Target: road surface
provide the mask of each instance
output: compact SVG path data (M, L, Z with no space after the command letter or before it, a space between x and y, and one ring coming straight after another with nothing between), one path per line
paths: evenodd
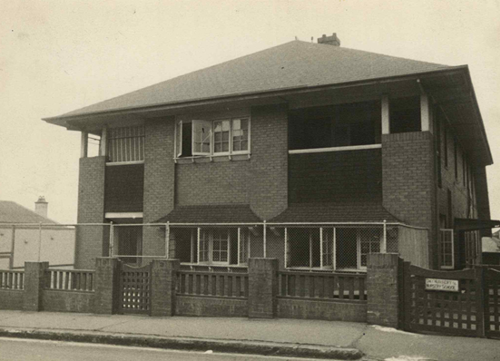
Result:
M272 357L248 355L211 353L167 350L149 348L118 346L96 344L54 341L49 341L9 338L0 338L0 361L70 361L140 361L144 360L151 361L232 361L260 361L267 360L282 361L286 360L301 361L318 361L313 359L278 357Z

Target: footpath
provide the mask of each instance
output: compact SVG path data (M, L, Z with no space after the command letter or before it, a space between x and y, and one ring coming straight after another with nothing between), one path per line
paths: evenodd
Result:
M174 349L268 355L273 356L306 357L339 360L435 361L456 360L500 360L500 340L415 334L361 323L318 321L312 320L227 318L171 317L166 318L143 316L78 314L72 313L31 312L0 310L0 337L14 337L152 347Z

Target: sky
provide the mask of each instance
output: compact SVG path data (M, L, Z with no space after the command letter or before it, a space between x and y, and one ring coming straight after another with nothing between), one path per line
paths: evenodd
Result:
M76 223L80 134L43 122L42 118L58 115L196 70L294 40L314 41L323 34L337 33L343 47L449 65L468 64L494 159L497 163L487 168L492 219L500 219L500 26L500 0L362 0L310 0L306 1L258 0L153 1L111 0L92 1L84 0L0 0L0 155L0 200L12 200L32 210L38 196L43 195L49 203L49 218L64 223Z

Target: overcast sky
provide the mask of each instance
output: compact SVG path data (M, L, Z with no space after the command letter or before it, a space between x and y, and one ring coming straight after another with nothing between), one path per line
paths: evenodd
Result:
M0 200L11 200L31 209L39 195L44 195L49 203L49 217L60 222L76 222L78 170L80 134L43 122L40 118L58 115L183 74L287 42L297 37L304 41L337 32L343 47L449 65L469 65L477 97L496 164L488 168L488 176L492 217L500 220L500 0L465 1L461 0L417 0L413 1L383 0L234 1L222 0L189 1L73 0L0 0L0 165Z

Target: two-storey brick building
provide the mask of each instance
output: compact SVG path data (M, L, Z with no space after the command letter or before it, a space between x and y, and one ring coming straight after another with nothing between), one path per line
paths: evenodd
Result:
M490 220L485 167L493 163L468 68L427 63L343 48L335 35L318 39L318 44L294 41L182 76L59 116L44 120L82 133L82 156L80 160L78 223L169 223L163 233L151 227L118 227L111 238L116 254L177 257L187 264L244 266L249 256L279 257L281 267L308 269L362 270L366 263L366 253L380 251L382 237L389 251L397 251L424 266L435 268L460 268L475 257L479 246L477 232L461 232L480 228L462 219ZM94 258L109 254L109 227L79 227L77 247L77 267L92 267ZM427 232L425 242L405 249L405 232L387 234L387 229L368 234L363 227L384 222L404 224ZM88 137L100 137L100 156L87 157ZM399 247L388 247L387 238L399 238Z

